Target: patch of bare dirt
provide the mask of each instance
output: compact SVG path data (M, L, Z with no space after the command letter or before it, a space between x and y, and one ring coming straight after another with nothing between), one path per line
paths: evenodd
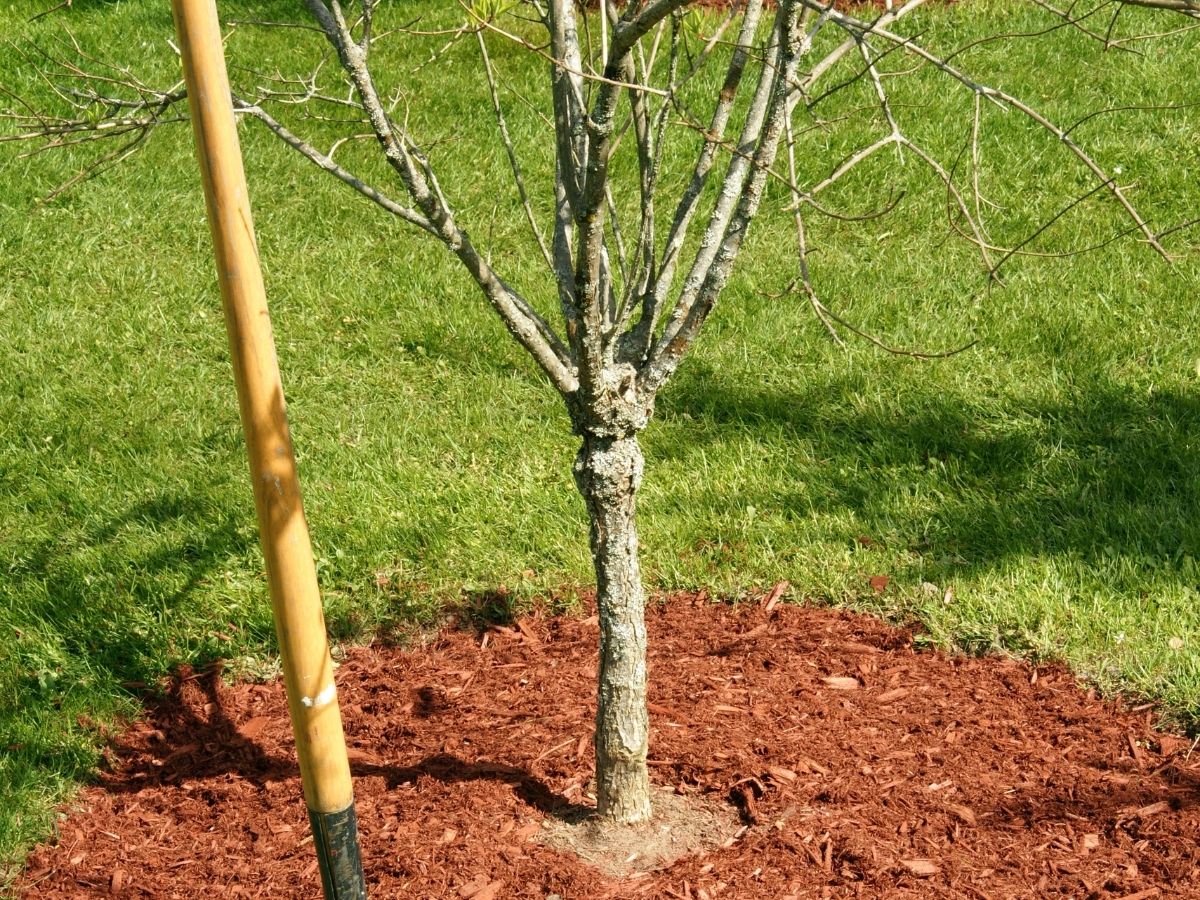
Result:
M616 878L542 841L545 820L588 805L597 636L595 618L532 617L511 628L449 630L418 651L375 646L352 651L337 673L356 783L364 862L373 898L693 898L1088 898L1200 898L1200 760L1189 740L1156 732L1151 711L1123 709L1079 689L1069 672L994 658L963 658L916 650L909 635L863 615L766 603L735 608L679 594L651 607L651 776L676 797L727 805L746 827L735 840L635 877ZM215 674L181 673L165 697L147 701L145 719L113 742L111 768L80 796L54 843L35 849L17 886L23 897L197 897L317 898L320 890L280 684L224 686Z
M653 817L651 821L634 825L620 825L594 817L594 806L588 805L554 815L544 821L536 840L548 847L574 854L607 875L616 878L641 877L650 872L667 868L684 857L732 846L749 828L740 821L736 808L723 800L701 795L679 793L670 787L657 789L653 801Z

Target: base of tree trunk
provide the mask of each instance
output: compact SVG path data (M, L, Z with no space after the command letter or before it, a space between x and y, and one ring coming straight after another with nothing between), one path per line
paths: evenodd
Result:
M727 845L735 839L743 825L736 809L710 795L680 795L670 788L653 788L653 815L649 820L633 825L620 824L607 817L584 813L547 818L536 838L538 842L555 849L572 853L610 877L623 878L666 868L680 859Z

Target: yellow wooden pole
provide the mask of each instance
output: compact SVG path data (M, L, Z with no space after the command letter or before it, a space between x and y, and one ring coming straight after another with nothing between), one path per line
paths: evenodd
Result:
M217 267L273 609L305 798L313 828L326 898L359 900L366 895L357 839L351 779L318 585L286 415L284 399L254 233L215 0L172 0Z

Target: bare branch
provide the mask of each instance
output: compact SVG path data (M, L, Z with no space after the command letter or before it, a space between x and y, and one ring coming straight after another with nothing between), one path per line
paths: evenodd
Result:
M854 50L858 43L858 38L852 35L818 62L801 81L796 83L791 101L793 105L807 94L812 85L816 83L848 53ZM901 6L886 11L871 23L871 28L887 27L923 5L926 0L909 0ZM831 3L828 7L815 4L806 4L807 10L820 13L817 22L810 31L810 39L827 19L833 8Z
M1181 13L1187 16L1200 18L1200 4L1192 0L1119 0L1120 3L1154 9L1165 10Z
M553 272L554 264L533 210L523 176L500 100L494 71L482 32L477 32L476 36L483 63L493 107L502 141L512 169L515 185L532 232L549 269Z
M374 187L366 183L333 161L333 150L328 154L323 154L291 132L259 106L234 97L234 105L236 109L260 121L286 144L305 158L372 201L388 212L437 237L438 233L430 221L415 210L398 203Z
M677 206L654 281L642 294L642 314L620 356L638 365L643 364L653 342L661 313L673 284L678 261L692 221L707 183L733 109L754 40L763 5L761 0L750 0L747 5L742 24L708 128L689 183ZM671 87L672 100L676 96L679 88L698 72L711 53L714 43L722 28L704 48L687 75ZM660 112L659 130L665 127L666 105Z
M795 158L795 137L790 115L785 120L788 156L788 170L792 196L793 215L797 239L797 259L799 270L798 278L813 311L833 341L840 346L844 346L844 342L832 324L817 296L812 283L808 262L808 248L799 195L796 186L798 182Z
M965 352L978 344L980 340L976 338L961 346L943 351L916 350L898 347L891 345L874 335L854 325L844 318L831 310L819 300L815 300L816 305L821 309L822 315L831 319L843 327L878 347L893 355L905 356L925 360L942 359L951 357Z
M1036 110L1016 97L1004 91L978 83L963 72L908 38L895 34L880 27L870 26L840 12L832 12L831 17L850 32L861 36L876 35L904 47L907 51L924 60L981 96L1016 109L1060 140L1104 185L1136 224L1150 245L1165 259L1170 259L1169 255L1156 238L1154 233L1111 176L1058 126ZM816 0L800 0L808 5Z
M614 61L623 58L644 35L648 33L676 10L688 5L693 0L653 0L645 8L635 14L638 4L628 3L626 15L614 32L611 45L608 52L608 64L612 65Z
M1105 48L1116 47L1138 55L1138 51L1119 46L1111 40L1111 25L1108 34L1101 34L1087 27L1084 22L1104 8L1103 4L1088 11L1081 16L1076 17L1073 12L1074 3L1070 9L1063 10L1044 0L1032 0L1035 4L1061 19L1066 25L1075 29L1087 37L1103 44Z
M1012 248L1005 252L1003 256L992 266L989 273L992 277L996 277L1001 266L1025 246L1030 243L1047 230L1056 222L1077 206L1109 186L1107 183L1102 183L1065 206L1049 219L1038 226L1034 231Z
M401 127L392 121L381 100L361 49L353 38L339 6L328 7L320 0L306 0L306 4L321 26L353 84L388 163L396 171L419 210L432 226L437 237L459 258L513 336L530 353L563 395L573 394L578 387L578 379L572 367L570 355L549 326L512 288L501 280L456 223L426 159Z
M61 0L61 2L31 17L27 21L31 23L35 22L61 9L72 7L73 0Z
M581 63L575 64L570 61L570 54L565 60L553 54L547 54L543 49L516 35L497 26L492 22L479 18L469 7L463 6L472 17L476 19L481 28L489 30L538 55L577 78L581 86L580 94L581 106L585 106L582 89L584 83L603 83L615 88L619 88L651 94L665 96L665 92L660 89L633 81L610 77L592 71ZM458 1L463 5L463 0Z
M761 200L767 177L775 157L787 114L788 99L801 53L801 44L798 33L798 9L795 0L779 0L772 39L756 93L743 128L743 146L748 138L755 147L752 166L746 166L741 155L733 158L715 210L697 256L710 259L702 281L693 295L689 297L687 284L663 333L638 375L638 390L653 397L675 370L703 326L731 272L732 266ZM724 221L720 242L713 254L709 254L704 242L713 235L712 224ZM723 207L731 182L736 182L740 193L731 214Z
M770 179L787 186L795 231L800 285L820 323L835 338L846 325L821 302L809 268L807 209L851 223L887 215L905 194L893 189L864 211L834 209L817 199L885 149L929 167L945 187L949 229L975 244L992 275L1015 256L1053 256L1030 245L1070 209L1102 192L1112 195L1146 241L1162 254L1161 239L1173 229L1153 231L1118 185L1072 137L1094 117L1117 110L1184 108L1200 103L1118 106L1090 113L1064 128L1003 90L979 84L951 61L975 42L941 55L890 28L924 3L912 0L861 19L818 0L777 2L773 27L760 29L764 0L732 4L697 38L686 17L687 0L601 1L591 19L576 0L530 0L519 8L536 13L548 36L539 46L501 16L521 17L515 6L496 16L460 0L467 14L458 28L417 29L415 20L390 32L447 39L423 66L474 34L499 135L530 232L554 278L566 328L563 340L523 296L505 282L460 226L428 152L414 140L401 109L414 94L412 73L385 97L367 61L384 14L376 0L304 0L348 81L349 94L321 87L321 65L302 77L246 69L256 84L236 105L302 156L391 214L434 236L457 256L505 324L567 398L577 429L613 433L640 428L657 392L695 340L725 284ZM1067 147L1097 180L1097 186L1010 247L1000 247L986 234L983 171L984 102L1018 111ZM0 116L19 128L0 140L28 141L32 153L83 142L115 139L95 165L103 168L137 149L154 126L179 119L169 109L183 93L155 91L123 68L99 62L56 62L62 77L40 76L69 110L57 118L18 107ZM906 75L888 60L901 53L970 89L974 105L963 147L956 161L944 163L905 134L907 113L889 97L890 79ZM869 85L884 133L808 184L798 183L798 137L867 111L868 107L795 129L790 116L803 102L807 109L853 84ZM546 235L537 215L536 188L519 157L502 88L530 108L554 133L553 234ZM547 61L553 116L548 116L498 72L487 32L501 36ZM701 135L689 178L662 222L660 172L670 129L681 125ZM1128 40L1089 22L1124 7L1119 0L1061 10L1050 0L1036 0L1054 19L1048 28L988 37L987 42L1069 28L1114 47ZM383 183L369 183L334 156L346 142L373 138L403 189L397 196ZM325 153L266 110L272 104L300 111L298 120L347 125ZM726 66L721 91L693 113L695 76L717 57ZM846 38L797 75L819 31L832 26ZM629 185L616 184L609 165L631 146L637 170ZM1129 0L1190 15L1197 0ZM644 409L621 425L605 424L620 404ZM775 169L779 141L787 134L787 172ZM753 89L741 90L746 68L757 68ZM814 89L836 70L845 73L818 95ZM709 203L700 235L693 234L701 205ZM736 139L725 135L733 121L740 125ZM355 111L325 116L330 106ZM737 38L724 37L738 18ZM636 191L627 206L621 187ZM628 118L618 107L628 97Z

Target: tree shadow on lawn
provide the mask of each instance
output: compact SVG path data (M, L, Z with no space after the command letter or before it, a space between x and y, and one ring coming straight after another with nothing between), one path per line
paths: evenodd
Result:
M153 497L133 504L123 513L89 529L79 529L43 542L11 567L9 581L18 594L30 594L36 584L43 599L37 610L38 617L52 624L63 639L63 650L73 658L82 658L122 680L135 681L154 674L145 667L148 652L166 652L159 635L140 634L128 617L155 609L160 619L185 606L192 593L222 566L247 553L255 540L239 527L242 517L230 512L220 513L217 501L185 492L161 491ZM160 540L162 531L183 529L181 540ZM140 539L155 543L151 549L132 548ZM103 565L118 559L121 565Z
M17 650L26 676L18 691L20 704L11 708L0 702L0 743L4 742L11 723L25 716L41 717L51 727L20 743L24 762L79 777L93 765L78 735L69 736L73 716L59 713L71 691L116 700L122 686L139 690L153 683L180 661L198 667L235 653L240 645L257 649L274 642L274 620L265 588L250 591L240 584L232 590L248 602L230 604L212 585L224 570L244 570L258 538L248 492L243 492L245 506L232 506L215 474L229 471L208 460L199 472L186 472L194 486L160 486L161 473L147 474L146 485L133 484L133 490L153 488L150 498L138 500L116 515L92 512L82 524L64 520L60 531L31 548L19 548L7 566L6 586L30 608L22 613L37 623L39 635ZM198 446L206 450L219 449L222 462L241 449L241 434L223 428L208 435ZM300 509L274 507L271 514L288 517ZM283 417L283 396L277 395L275 417ZM42 502L60 502L70 511L73 507L55 497ZM245 473L244 455L237 468ZM113 490L132 490L121 483Z
M211 635L186 636L171 620L188 616L196 591L226 566L247 553L254 540L239 526L242 518L222 509L215 500L183 491L162 490L97 525L71 527L67 521L60 533L11 559L4 584L25 606L33 624L27 636L22 630L8 652L14 653L18 683L10 702L0 704L0 742L8 744L23 764L78 778L92 769L94 739L83 736L98 727L91 721L94 693L117 702L123 685L137 689L157 679L170 660L190 655L197 664L215 658L227 644ZM269 610L260 623L239 621L239 627L256 634L270 628ZM84 703L82 719L66 711L79 708ZM175 640L194 644L176 647Z
M736 382L711 373L695 375L662 398L658 411L686 440L671 441L651 434L651 453L668 464L687 464L709 442L719 442L739 433L767 448L774 477L758 477L750 489L728 488L728 481L708 486L723 506L774 510L795 518L849 511L854 519L843 538L852 547L859 535L921 554L933 566L991 568L1018 554L1069 554L1088 560L1119 557L1136 565L1160 566L1200 553L1197 440L1200 436L1200 398L1170 388L1147 394L1112 381L1096 380L1081 386L1066 400L981 400L934 385L885 395L872 383L830 376L802 391L785 391Z

